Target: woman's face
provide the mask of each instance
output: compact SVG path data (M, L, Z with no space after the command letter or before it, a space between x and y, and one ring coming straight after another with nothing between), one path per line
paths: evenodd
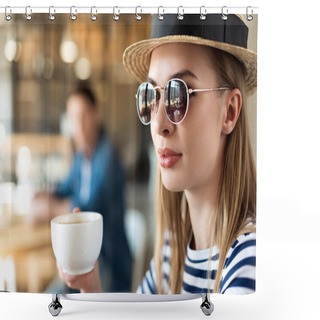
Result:
M161 89L161 98L159 108L151 123L151 133L156 153L160 166L163 184L168 190L175 191L192 190L196 188L200 190L213 183L217 184L220 176L226 137L222 132L223 121L226 111L227 91L217 92L213 91L193 93L189 97L189 108L186 116L182 123L176 125L169 121L164 110L163 93ZM165 87L167 81L173 78L179 78L185 81L188 87L194 89L204 89L220 87L211 60L210 49L204 46L189 44L174 43L159 46L152 53L148 78L156 86Z

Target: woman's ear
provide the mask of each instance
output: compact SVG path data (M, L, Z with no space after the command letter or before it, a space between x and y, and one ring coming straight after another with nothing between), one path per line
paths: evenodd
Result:
M236 88L231 91L230 92L226 99L224 120L223 118L223 120L222 133L226 135L230 134L233 130L236 124L241 110L242 104L242 96L240 90Z

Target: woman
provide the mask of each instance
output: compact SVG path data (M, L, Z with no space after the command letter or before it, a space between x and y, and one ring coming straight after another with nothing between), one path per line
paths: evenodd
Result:
M137 108L139 117L143 124L150 124L152 138L158 162L157 179L157 211L155 251L150 268L138 289L141 293L191 293L212 292L241 294L255 292L255 248L256 176L247 123L245 100L247 92L252 91L256 83L256 54L246 49L248 28L237 15L229 15L227 20L222 20L220 15L207 15L206 21L200 20L198 15L186 15L181 22L175 15L166 15L165 21L158 21L156 17L152 17L150 39L136 43L126 49L123 59L127 71L141 82L137 94ZM81 277L70 277L61 273L62 278L86 292L99 290L99 274L95 271Z

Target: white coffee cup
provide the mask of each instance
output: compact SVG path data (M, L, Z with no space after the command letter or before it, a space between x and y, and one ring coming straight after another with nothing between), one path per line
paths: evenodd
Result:
M81 212L77 213L71 213L55 217L51 221L51 237L53 250L57 261L60 265L65 273L72 275L78 275L87 273L92 270L101 250L103 234L103 219L101 214L94 212Z

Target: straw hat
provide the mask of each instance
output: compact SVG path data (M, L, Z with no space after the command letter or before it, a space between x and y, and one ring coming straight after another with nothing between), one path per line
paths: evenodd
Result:
M227 20L221 19L221 14L207 14L206 19L201 21L198 14L186 14L183 20L178 20L176 14L166 14L163 21L157 19L157 15L153 15L151 19L150 34L150 39L140 41L131 45L124 51L123 58L123 63L129 74L135 78L138 82L142 82L146 81L149 69L151 53L157 47L163 44L177 42L205 45L225 51L236 57L245 66L245 80L248 92L252 91L257 86L257 54L247 48L248 29L241 16L229 14Z

